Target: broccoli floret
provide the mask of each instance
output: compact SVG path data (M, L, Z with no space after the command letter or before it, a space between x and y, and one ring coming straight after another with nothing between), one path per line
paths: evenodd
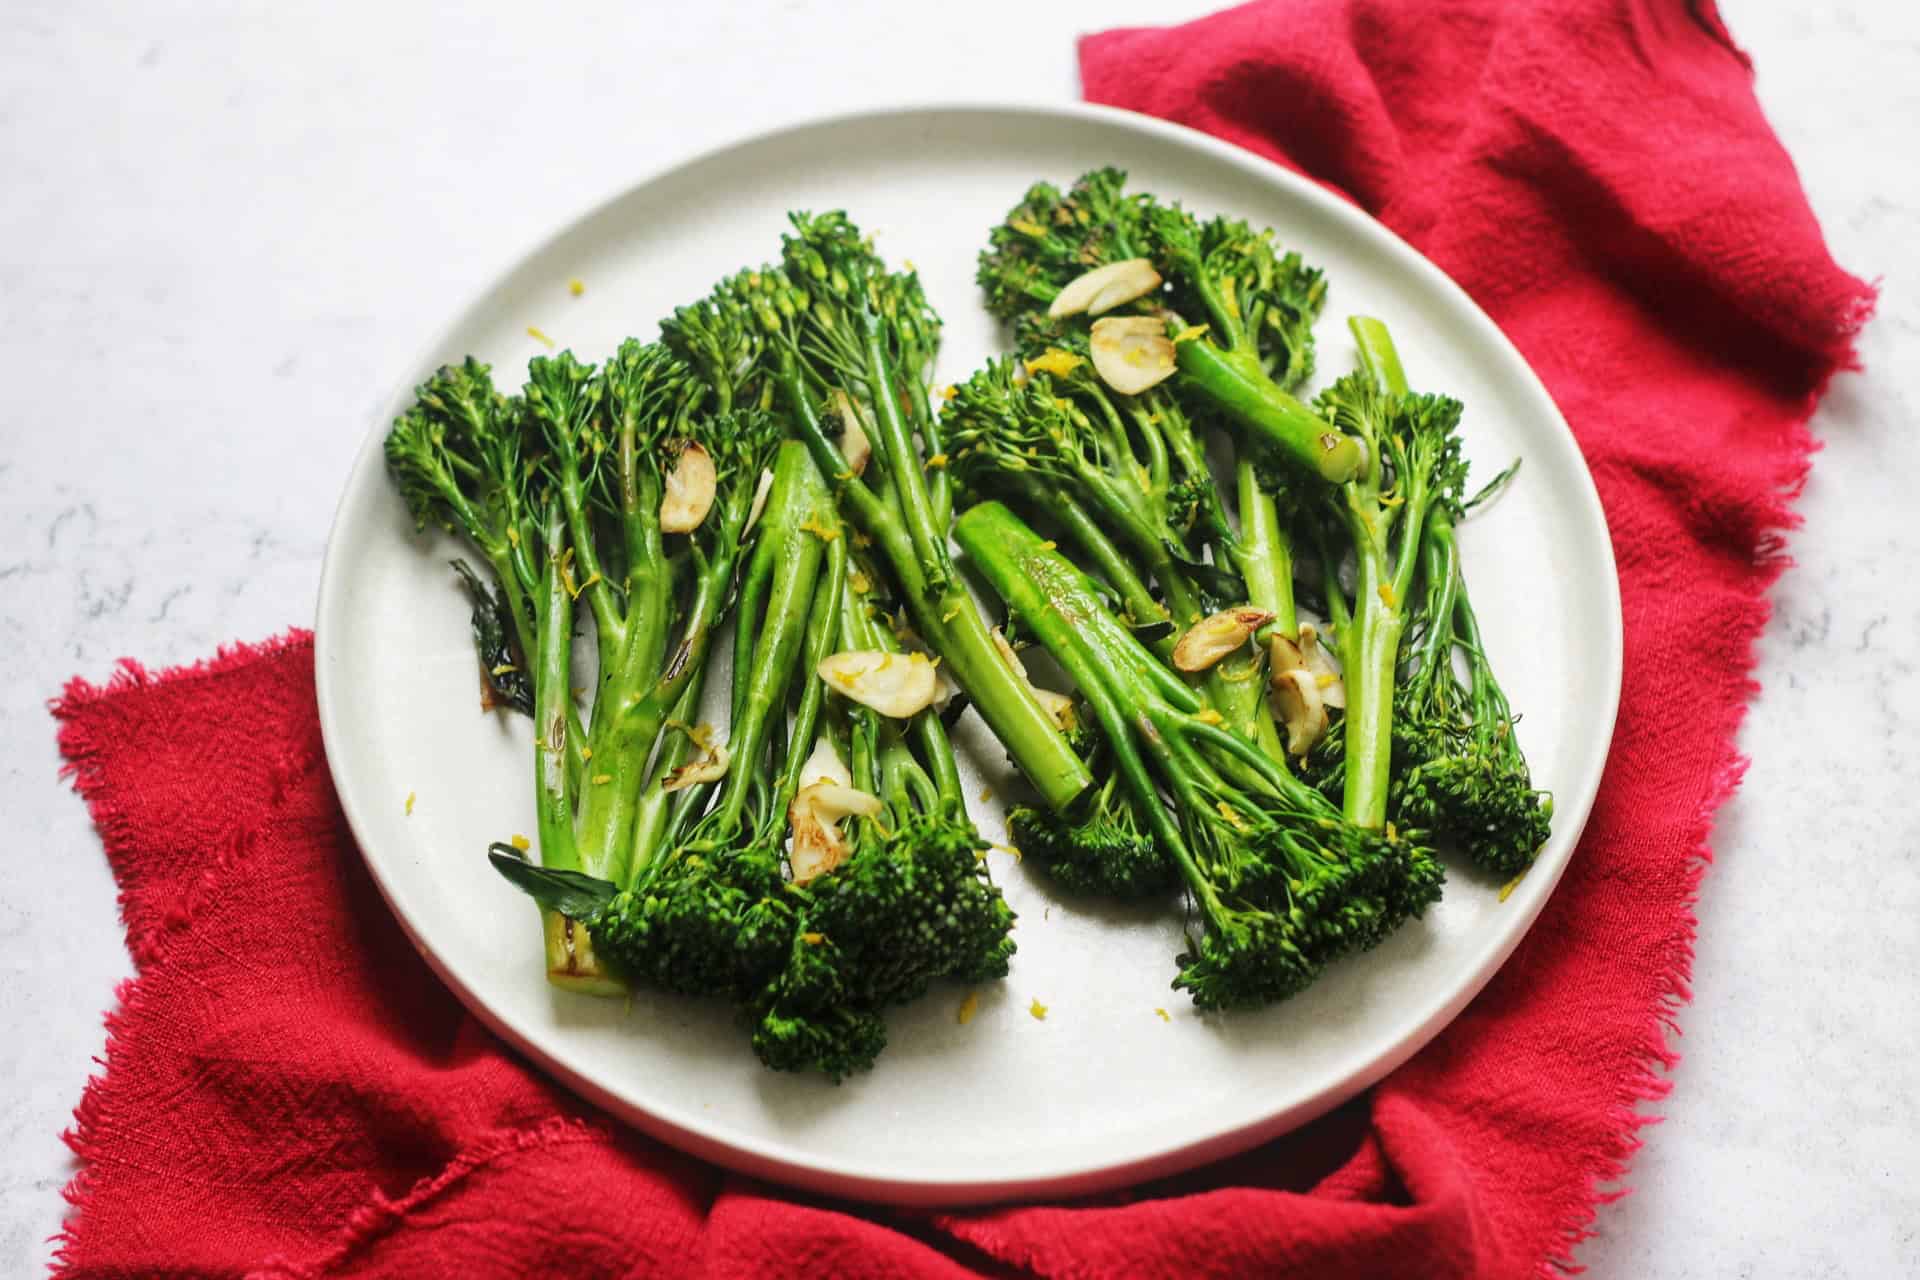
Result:
M1037 863L1052 879L1070 892L1131 902L1164 896L1178 881L1178 870L1137 816L1130 798L1120 789L1118 774L1109 773L1096 793L1087 813L1070 820L1031 806L1015 806L1006 814L1009 835L1024 857Z
M1552 798L1533 786L1530 770L1514 731L1515 718L1489 663L1463 579L1454 528L1455 510L1450 506L1435 512L1428 522L1423 549L1424 596L1420 628L1408 647L1408 672L1395 723L1395 774L1391 799L1398 822L1427 829L1462 849L1473 863L1496 875L1510 878L1526 871L1551 833ZM1456 650L1464 655L1469 675L1463 684L1453 665Z

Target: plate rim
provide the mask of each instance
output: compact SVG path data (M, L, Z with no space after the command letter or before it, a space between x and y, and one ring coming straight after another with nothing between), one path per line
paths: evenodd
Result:
M1364 1066L1320 1083L1292 1104L1253 1122L1235 1122L1142 1155L1113 1158L1004 1179L926 1175L910 1179L865 1171L841 1157L822 1158L779 1141L707 1132L692 1111L639 1102L598 1082L563 1050L550 1048L497 1011L428 945L404 910L373 851L363 806L342 775L334 635L346 622L328 620L343 611L342 521L369 468L378 471L385 432L414 390L415 380L514 270L560 245L571 233L652 185L736 151L819 130L860 126L904 117L1021 116L1115 127L1201 154L1313 204L1360 237L1376 240L1400 269L1418 276L1462 309L1479 334L1510 357L1527 389L1546 409L1578 459L1579 516L1593 523L1604 568L1603 635L1607 708L1604 739L1610 745L1616 728L1624 665L1624 625L1617 564L1604 506L1579 441L1542 380L1511 339L1461 286L1399 235L1335 190L1258 154L1185 125L1100 103L982 99L881 104L808 116L781 125L740 130L713 144L653 166L556 224L555 228L490 271L411 362L354 457L332 514L316 599L314 649L317 714L329 775L360 856L393 918L439 980L491 1031L573 1092L669 1146L730 1169L792 1187L868 1202L924 1207L969 1205L1089 1193L1180 1172L1248 1149L1315 1119L1373 1086L1433 1040L1475 999L1531 930L1576 852L1594 803L1609 751L1597 752L1572 789L1580 803L1555 809L1556 833L1570 832L1564 851L1552 867L1536 867L1504 904L1519 922L1472 952L1471 976L1420 1013Z

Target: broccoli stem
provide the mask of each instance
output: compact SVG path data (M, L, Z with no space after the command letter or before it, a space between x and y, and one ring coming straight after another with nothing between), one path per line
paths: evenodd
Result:
M1461 597L1462 576L1452 517L1444 504L1438 504L1429 515L1421 547L1421 579L1424 584L1426 597L1422 612L1427 623L1408 661L1408 685L1428 686L1437 676L1442 663L1450 661L1454 638L1456 604Z
M1390 778L1394 694L1400 646L1406 623L1406 603L1420 559L1420 543L1432 498L1427 471L1418 467L1397 478L1393 504L1382 503L1382 469L1377 446L1358 474L1346 484L1341 508L1356 555L1356 580L1352 619L1339 629L1348 702L1344 728L1346 751L1343 809L1350 822L1374 829L1385 824ZM1380 321L1356 315L1348 323L1360 349L1363 367L1390 396L1406 395L1406 377L1388 330ZM1389 546L1398 529L1398 553ZM1330 601L1339 595L1337 586L1329 591Z
M861 332L862 378L878 432L878 447L888 472L889 487L897 496L913 546L930 590L943 592L953 578L946 531L932 501L915 434L902 413L901 390L896 385L885 348L885 323L873 306L859 306L856 313Z
M1214 549L1216 561L1225 572L1237 571L1241 553L1241 539L1228 519L1217 488L1211 481L1212 474L1204 446L1186 416L1171 395L1160 395L1156 400L1158 407L1150 411L1138 396L1134 401L1134 414L1137 428L1144 437L1156 432L1187 476L1206 481L1200 486L1199 523Z
M651 775L636 808L627 879L618 886L627 889L644 884L659 864L660 855L667 850L673 838L681 834L673 820L676 813L676 795L684 793L666 791L662 785L675 770L685 764L694 745L691 735L677 732L662 741ZM672 719L684 725L697 715L704 690L706 671L703 663L681 689L680 701L673 709Z
M800 433L831 486L850 523L871 539L887 561L921 636L938 652L992 731L1053 810L1065 813L1091 785L1091 775L1037 699L1002 659L972 598L952 568L942 537L940 550L948 566L944 585L935 589L899 517L852 471L823 423L790 352L785 354L775 373ZM900 468L889 465L889 477L898 482ZM917 459L910 459L906 470L918 475ZM902 507L911 505L911 498L901 497Z
M1172 621L1171 616L1111 537L1071 495L1060 489L1047 489L1032 472L1001 472L1011 493L1034 511L1056 524L1093 566L1098 575L1119 598L1130 620L1138 627ZM1174 640L1170 634L1156 643L1156 650L1163 658L1170 656Z
M565 569L566 523L561 503L549 500L543 522L544 568L536 616L535 744L536 822L544 866L565 871L583 870L574 830L574 790L567 766L572 705L570 681L574 599L567 585ZM555 911L543 910L543 935L549 983L586 994L616 994L624 985L598 965L586 927Z
M1403 615L1378 595L1383 581L1377 554L1361 554L1352 634L1343 645L1348 708L1345 721L1346 755L1343 809L1349 820L1368 828L1380 828L1385 822L1389 785L1395 668L1404 624Z
M1349 318L1349 329L1356 341L1362 366L1372 379L1392 395L1405 395L1409 386L1397 349L1384 323L1374 317L1354 316Z
M1242 529L1240 567L1252 606L1274 613L1273 623L1261 633L1264 638L1273 628L1292 639L1299 629L1293 585L1293 557L1290 543L1281 525L1276 503L1260 484L1253 463L1244 457L1236 460L1235 477Z
M736 682L736 702L739 708L730 732L731 763L712 817L718 831L738 831L768 737L769 721L775 709L784 705L806 631L824 545L819 532L828 494L806 450L795 442L781 445L774 468L775 480L764 517L763 546L771 539L770 583L765 589L765 610L759 618L741 612L736 625L750 633L752 654L744 686Z
M1187 384L1249 431L1328 482L1338 484L1350 479L1360 467L1364 454L1359 442L1337 431L1304 404L1274 384L1253 354L1224 350L1203 339L1178 343L1175 361Z
M834 651L841 624L838 602L853 595L848 586L849 551L845 537L836 537L825 548L826 572L817 590L814 606L810 612L802 662L804 686L792 717L791 749L782 772L776 810L783 815L801 786L801 773L815 740L825 700L826 682L811 676Z

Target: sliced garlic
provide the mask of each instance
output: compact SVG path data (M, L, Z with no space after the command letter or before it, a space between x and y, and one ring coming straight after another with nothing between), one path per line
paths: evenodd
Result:
M1271 636L1269 651L1269 661L1270 669L1276 677L1281 672L1306 668L1306 660L1298 644L1276 629Z
M1274 618L1271 611L1245 606L1219 612L1201 620L1188 630L1176 644L1172 656L1174 667L1190 673L1207 670L1247 642L1258 628Z
M791 842L788 852L794 883L803 885L841 864L846 854L844 842L836 828L820 818L812 804L797 796L788 808Z
M829 782L817 782L801 788L795 799L805 801L823 821L836 822L847 817L877 817L885 808L879 797L846 785Z
M833 394L835 411L843 424L838 446L847 463L849 471L855 476L862 475L872 455L872 447L861 421L857 408L844 391L836 389Z
M938 683L935 667L923 653L904 654L873 651L847 651L830 656L819 663L818 674L834 690L891 718L906 719L931 705L937 695Z
M1300 646L1305 668L1315 676L1325 704L1330 708L1344 709L1347 705L1342 674L1332 662L1313 625L1303 622L1300 627Z
M1055 691L1029 684L1030 688L1043 708L1063 732L1073 730L1079 726L1073 698Z
M1326 731L1329 723L1326 708L1317 679L1307 670L1297 668L1275 675L1272 686L1274 707L1287 732L1287 751L1292 755L1304 757Z
M712 458L698 442L688 442L682 449L673 469L667 476L659 517L661 530L667 533L686 533L698 528L713 505L717 486L717 476Z
M879 798L835 781L818 781L802 787L789 805L788 817L791 834L789 861L795 883L803 884L841 864L847 855L846 843L837 823L848 816L876 817L885 809ZM838 757L823 738L814 753L824 744L835 765Z
M1007 640L999 627L995 627L989 631L996 648L1011 670L1023 680L1028 679L1028 672L1011 643Z
M1135 258L1107 264L1082 274L1063 288L1049 307L1049 317L1057 318L1084 313L1097 315L1148 294L1159 288L1162 279L1147 258Z
M963 693L961 687L948 672L944 665L935 664L936 680L936 690L932 705L936 711L944 713L953 701Z
M756 488L747 519L742 530L742 537L750 532L763 512L774 481L772 470L763 468L758 479Z
M1175 370L1175 347L1166 336L1164 323L1157 318L1144 316L1105 317L1093 323L1089 343L1090 353L1095 370L1107 385L1122 394L1136 395L1171 377Z
M851 775L847 766L841 759L831 739L823 736L817 740L799 775L799 782L802 787L824 781L847 787L851 782Z
M674 792L697 784L717 781L724 777L729 767L730 755L725 744L706 744L703 754L671 771L662 784L662 792Z

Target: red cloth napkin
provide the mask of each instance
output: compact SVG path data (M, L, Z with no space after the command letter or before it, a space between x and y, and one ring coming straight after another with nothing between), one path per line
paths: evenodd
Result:
M1548 1272L1588 1230L1602 1184L1620 1174L1670 1055L1665 1036L1685 995L1695 896L1712 815L1741 773L1733 739L1748 693L1751 652L1811 444L1803 423L1871 305L1871 290L1832 264L1791 167L1754 104L1749 68L1708 5L1595 0L1413 4L1274 0L1169 31L1108 32L1081 46L1087 96L1185 120L1315 176L1388 222L1466 286L1517 341L1573 423L1606 503L1623 581L1627 676L1612 765L1579 854L1534 931L1498 977L1447 1033L1366 1097L1285 1140L1201 1173L1072 1206L913 1215L801 1199L716 1171L603 1121L505 1050L441 989L390 918L354 851L324 770L304 633L157 678L128 663L105 689L75 681L57 705L62 749L106 841L139 974L121 993L101 1074L87 1087L70 1140L81 1161L57 1271L74 1276L894 1275L1511 1277Z

